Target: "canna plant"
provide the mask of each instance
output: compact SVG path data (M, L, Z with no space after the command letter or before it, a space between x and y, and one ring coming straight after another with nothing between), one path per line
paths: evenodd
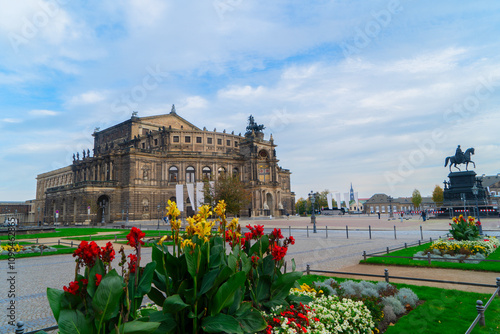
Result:
M61 334L83 333L87 334L116 333L153 333L160 326L160 322L153 322L147 317L137 319L137 310L140 306L144 296L150 291L155 267L155 262L148 263L144 268L140 267L140 255L144 234L141 230L134 227L127 236L128 242L134 249L134 253L129 255L129 262L125 255L123 245L120 251L122 259L119 265L122 269L121 276L116 270L111 268L111 263L115 257L115 251L111 243L107 243L105 247L100 248L94 241L90 243L83 241L73 255L76 259L75 280L61 290L48 288L47 293L48 300ZM79 274L82 268L83 275Z
M180 236L179 231L181 223L178 218L180 214L175 203L169 201L167 209L172 218L171 223L174 244L171 253L167 246L162 243L163 239L152 249L152 258L157 264L153 279L154 285L148 295L162 310L150 314L150 319L162 323L157 333L195 333L254 333L264 330L267 324L258 308L284 304L290 289L302 273L281 273L281 268L286 251L282 250L279 241L263 235L263 227L258 227L243 237L236 217L228 224L225 214L226 204L222 201L213 209L219 218L214 222L209 222L208 218L212 213L209 206L201 206L197 215L187 219L188 223L184 236ZM213 233L212 228L219 222L218 232Z

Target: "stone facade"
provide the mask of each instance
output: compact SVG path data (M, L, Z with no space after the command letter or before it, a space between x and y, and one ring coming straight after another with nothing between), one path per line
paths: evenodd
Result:
M406 212L416 210L413 205L411 198L402 197L396 198L389 198L389 196L385 194L375 194L363 204L364 206L365 213L389 213L391 207L394 212ZM422 202L418 210L435 210L436 206L431 197L422 197Z
M128 120L104 130L94 132L94 149L76 155L71 166L38 175L37 180L37 196L35 212L41 211L45 222L54 222L57 215L60 222L71 224L97 222L110 222L124 220L155 220L162 216L168 200L175 200L176 185L200 182L207 179L216 180L222 172L238 176L252 194L251 205L240 213L245 216L294 214L294 195L290 187L290 171L279 166L273 139L265 140L262 131L247 132L244 136L198 128L178 115L173 107L169 114L147 117L138 117L134 115ZM189 202L186 187L183 187L185 212L188 216L193 214L195 207Z

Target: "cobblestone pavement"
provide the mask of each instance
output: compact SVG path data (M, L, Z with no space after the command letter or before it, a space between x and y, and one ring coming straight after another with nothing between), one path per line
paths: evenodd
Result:
M296 240L296 244L291 247L286 259L290 269L290 261L293 257L297 265L297 270L305 270L307 263L315 270L339 270L343 268L356 265L359 261L364 250L368 252L382 251L389 247L400 246L407 242L416 242L421 236L418 226L423 224L417 220L408 222L405 226L397 225L397 240L394 236L393 226L398 222L385 220L373 229L370 240L367 228L369 224L378 223L378 219L357 217L352 219L347 223L350 227L348 240L345 229L346 218L332 218L318 220L317 233L313 233L312 228L307 218L294 219L280 219L264 221L254 220L241 222L242 227L247 224L265 224L267 233L275 226L281 227L284 236L288 236L290 231ZM16 321L24 321L27 331L51 326L56 324L46 297L46 291L47 287L60 289L74 279L74 258L70 255L56 255L38 258L21 258L15 260L15 293ZM7 308L12 300L8 296L10 285L7 280L10 276L7 261L0 261L1 272L0 281L0 307L3 311L0 326L0 333L13 333L14 329L9 323ZM424 226L424 239L435 238L446 233L448 221L440 222L433 222ZM142 252L143 258L141 262L146 263L151 260L151 249L145 248ZM497 220L491 220L491 228L495 229ZM151 229L155 229L157 225L150 225ZM327 224L329 227L328 232L324 229ZM148 228L144 223L142 229ZM294 226L289 231L288 226ZM310 226L309 231L304 226Z

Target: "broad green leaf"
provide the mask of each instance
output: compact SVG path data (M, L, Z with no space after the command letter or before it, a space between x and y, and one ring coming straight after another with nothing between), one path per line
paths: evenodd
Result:
M200 249L199 251L199 246L196 246L194 250L188 250L185 254L187 269L192 278L195 278L197 273L197 259L199 255Z
M234 315L235 313L240 307L243 300L245 290L245 286L239 286L234 295L233 302L230 307L227 313L227 314Z
M210 290L214 285L215 280L220 272L221 271L217 268L210 271L204 275L202 281L201 285L200 290L198 293L198 297L204 294Z
M242 302L240 305L240 308L233 314L235 317L239 317L245 314L252 309L252 302L248 302L250 301L246 302Z
M176 313L184 309L189 306L189 305L185 303L182 299L180 295L176 294L177 295L170 296L166 298L163 304L163 311L166 313Z
M114 269L102 278L101 282L96 291L92 301L92 305L96 314L96 318L101 323L102 323L110 319L118 313L124 286L122 277L118 275L115 269Z
M269 245L269 239L267 235L264 235L251 247L249 252L248 253L249 257L255 254L257 254L257 256L262 257L264 252L268 249Z
M162 305L164 302L166 298L165 297L161 291L154 287L151 287L151 289L149 293L148 292L148 296L155 304L159 305Z
M137 289L135 292L135 297L142 297L150 291L152 283L153 277L154 272L156 267L156 262L152 261L154 262L150 262L145 266L144 270L139 279Z
M119 333L130 334L146 334L155 332L158 327L160 326L160 322L146 322L135 320L134 321L128 322L120 326L119 331Z
M169 313L165 314L161 311L158 311L149 315L149 321L155 322L159 322L161 324L155 332L155 334L159 334L174 333L177 327L177 324L174 318L174 315Z
M244 334L244 333L238 321L234 317L224 314L220 313L214 316L205 317L202 321L202 328L205 332L210 333L219 333L221 332L226 333L233 333Z
M258 304L269 299L270 297L271 284L271 280L269 276L261 276L258 281L255 288L255 293Z
M89 273L87 289L88 294L92 297L93 297L95 292L97 288L96 283L96 274L98 274L104 277L105 273L104 265L102 261L103 260L98 259L95 264L92 268Z
M54 317L58 322L59 314L60 314L62 301L64 297L64 291L56 289L51 288L47 288L47 296L49 303L49 304L54 315Z
M287 301L292 302L297 304L300 303L307 304L312 301L314 299L308 296L299 296L291 294L286 298Z
M243 285L246 279L246 274L243 272L239 272L232 275L225 283L221 285L214 297L212 311L211 309L211 314L214 315L221 312L222 309L231 305L233 301L235 292L239 287Z
M85 318L84 314L78 310L61 310L59 317L58 323L59 329L60 334L91 334L95 332L94 328L90 320Z
M240 253L241 264L242 266L242 271L244 271L248 276L248 274L252 268L252 265L251 260L247 255L247 254L242 251Z
M266 275L273 276L274 274L275 266L275 262L271 254L270 254L265 257L264 256L262 267L258 267L261 277L262 275Z
M241 316L240 315L237 319L245 333L256 333L262 331L267 327L267 323L260 312L254 308L252 308Z
M271 287L271 299L277 298L278 299L283 299L287 297L291 288L294 284L303 274L302 272L291 272L282 275L276 279L273 283Z
M216 245L212 247L210 251L210 268L219 268L222 262L223 252L223 246L221 245Z
M232 253L228 255L228 265L232 270L234 272L236 271L237 259L237 257Z
M152 261L155 261L157 264L156 270L162 275L165 275L166 273L165 254L160 245L154 245L152 248ZM168 248L166 251L168 252Z

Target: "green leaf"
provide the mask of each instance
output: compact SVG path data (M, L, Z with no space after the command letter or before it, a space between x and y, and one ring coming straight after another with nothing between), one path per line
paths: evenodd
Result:
M152 248L152 261L155 261L157 264L156 270L162 275L165 276L166 274L165 255L162 246L155 244ZM165 251L168 252L168 249Z
M64 291L56 289L51 288L47 288L47 296L49 303L49 304L54 315L54 319L55 318L57 322L58 320L61 309L61 304L64 297Z
M134 321L128 322L120 326L119 331L120 333L129 334L146 334L155 332L158 327L160 326L160 322L146 322L135 320Z
M274 298L283 299L287 297L291 288L294 284L303 274L302 272L291 272L282 275L276 279L273 283L271 287L271 298L274 299Z
M94 328L90 320L85 318L84 314L78 310L61 310L59 317L58 323L59 329L60 334L91 334L95 332Z
M267 323L260 312L254 308L252 308L243 315L237 318L238 323L239 322L245 333L256 333L262 331L267 327Z
M231 268L234 273L236 270L237 261L237 257L232 253L228 255L228 264L229 268Z
M292 263L292 271L295 271L296 269L296 263L294 258L293 257L291 261Z
M210 251L210 268L219 268L222 262L222 256L224 252L223 249L222 245L216 245L212 247Z
M299 304L297 303L307 304L314 300L312 298L308 296L299 296L291 294L285 299L289 302Z
M219 333L221 332L226 333L233 333L244 334L244 333L238 321L234 317L224 314L220 313L214 316L205 317L202 321L202 328L205 332L210 333Z
M155 304L159 305L163 305L164 302L166 298L165 297L161 291L154 287L151 287L151 289L149 293L148 292L148 296Z
M88 294L92 297L93 297L95 292L97 288L96 283L96 274L98 274L104 277L105 273L104 265L102 261L103 260L98 259L95 264L92 268L89 273L87 289Z
M222 284L215 295L213 302L213 307L210 314L214 315L221 312L221 310L233 303L234 295L238 288L243 285L246 279L246 274L243 272L239 272L232 275L228 280L228 281Z
M189 306L189 305L185 303L182 299L180 295L176 294L177 295L170 296L166 298L163 304L163 311L166 313L176 313L180 311Z
M135 293L135 297L142 297L150 291L152 283L153 277L154 272L156 267L156 262L152 261L154 262L150 262L145 266L144 270L139 279L137 289Z
M92 303L96 316L96 318L100 324L110 319L118 314L124 285L122 277L118 275L115 269L114 269L102 278L101 282L96 291Z
M185 253L186 262L187 266L187 269L192 278L195 278L197 273L197 259L200 253L199 246L196 246L194 250L190 250Z
M262 266L261 268L259 267L260 274L261 276L263 275L274 276L275 262L271 254L267 255L269 256L264 257Z
M261 253L266 251L268 249L269 245L269 239L267 235L264 235L251 247L249 252L248 253L249 256L256 254L260 257L262 257L262 255Z
M251 260L244 251L240 251L240 256L242 268L242 272L243 270L248 276L248 274L252 268L252 265Z
M200 296L204 294L210 290L214 285L215 280L220 272L220 270L218 269L213 269L203 276L203 278L198 296Z
M271 280L269 276L261 276L258 281L256 285L255 292L255 297L257 302L260 303L270 298L271 282Z

